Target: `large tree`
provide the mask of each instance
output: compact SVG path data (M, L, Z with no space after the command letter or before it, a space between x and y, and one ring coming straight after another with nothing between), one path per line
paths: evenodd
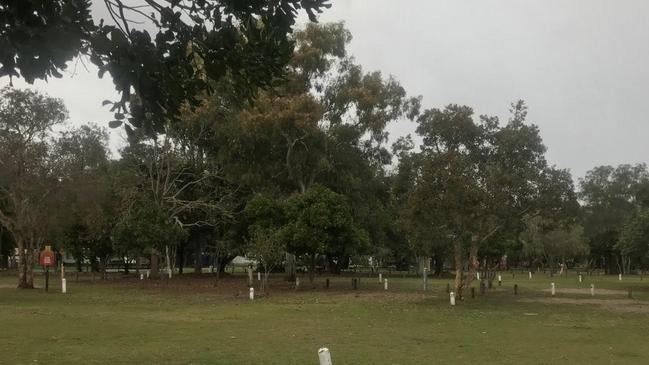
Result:
M0 223L12 236L18 250L19 260L19 271L18 288L33 288L33 270L36 250L45 243L51 220L50 212L54 209L52 199L59 183L51 164L51 144L49 140L49 133L52 127L63 122L67 117L67 112L61 101L27 90L17 90L6 88L0 91L0 200Z

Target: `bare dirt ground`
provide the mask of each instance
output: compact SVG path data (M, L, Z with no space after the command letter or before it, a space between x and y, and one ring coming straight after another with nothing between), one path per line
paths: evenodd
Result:
M555 292L562 294L577 294L590 295L590 288L557 288ZM596 295L626 295L627 291L623 290L601 289L596 288L595 291ZM551 289L543 289L544 292L551 292Z
M566 304L579 305L598 306L603 309L614 312L637 313L649 313L649 303L632 299L598 299L592 298L586 299L564 298L524 298L519 300L519 302L533 303L532 302L551 304ZM625 293L621 291L614 291L617 292Z

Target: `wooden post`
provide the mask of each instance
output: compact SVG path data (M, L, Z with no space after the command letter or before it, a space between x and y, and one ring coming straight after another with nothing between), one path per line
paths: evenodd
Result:
M516 283L514 286L514 295L517 295L518 293L518 286Z
M326 289L329 289L330 287L330 280L328 277L326 280Z
M446 288L446 292L449 293L450 293L450 285L451 284L447 283Z
M469 288L471 289L471 298L475 298L475 288L473 287Z
M332 365L332 362L330 353L328 348L321 348L318 350L319 364L322 365Z
M591 291L591 296L594 296L595 294L595 285L593 284L591 284L590 293Z

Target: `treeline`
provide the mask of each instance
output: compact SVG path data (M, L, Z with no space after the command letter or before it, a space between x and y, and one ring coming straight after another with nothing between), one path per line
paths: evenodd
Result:
M527 109L522 100L513 104L507 121L490 116L476 116L468 106L450 105L442 109L422 109L420 97L410 97L396 79L364 70L345 50L352 37L342 24L309 25L293 35L295 50L282 79L256 91L254 101L241 98L228 76L211 85L212 93L203 97L200 108L186 106L178 119L165 121L163 134L156 123L139 123L146 115L130 118L117 111L112 127L124 126L129 141L117 160L110 157L106 130L93 124L55 134L51 129L63 124L68 115L62 102L27 90L3 89L0 96L0 214L3 256L16 246L20 258L19 287L33 287L34 252L47 243L74 256L79 266L86 260L94 271L104 272L113 256L137 261L147 256L154 277L164 265L170 272L191 262L199 273L207 256L218 272L237 254L257 259L266 273L283 266L294 277L297 264L307 266L311 279L318 269L338 273L353 262L407 269L428 267L440 276L446 267L456 268L456 292L460 295L478 270L488 277L510 266L547 267L554 271L563 264L625 272L646 267L649 177L645 165L595 168L581 182L577 193L570 173L548 164L538 128L526 121ZM387 125L408 119L416 122L421 145L417 147L409 135L389 146ZM132 113L137 113L137 99L132 99Z

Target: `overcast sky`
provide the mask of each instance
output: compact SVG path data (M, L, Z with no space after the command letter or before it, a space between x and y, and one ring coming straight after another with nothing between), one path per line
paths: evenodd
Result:
M345 21L354 37L349 50L366 70L378 70L395 76L411 95L423 95L424 107L441 107L450 103L470 105L479 114L497 115L506 121L510 102L525 99L529 108L529 120L539 126L548 150L548 161L562 168L570 168L577 179L594 166L606 164L637 163L649 160L649 100L649 0L444 0L332 0L333 7L321 16L322 21ZM110 78L98 79L94 67L88 72L79 64L75 70L73 64L62 79L36 83L33 87L65 101L74 125L92 121L105 126L112 116L100 101L117 97ZM404 122L391 126L392 137L414 132L414 125ZM111 143L114 149L122 143L119 131L112 130ZM0 80L0 86L9 83L5 78ZM23 87L21 81L14 81L14 86Z

